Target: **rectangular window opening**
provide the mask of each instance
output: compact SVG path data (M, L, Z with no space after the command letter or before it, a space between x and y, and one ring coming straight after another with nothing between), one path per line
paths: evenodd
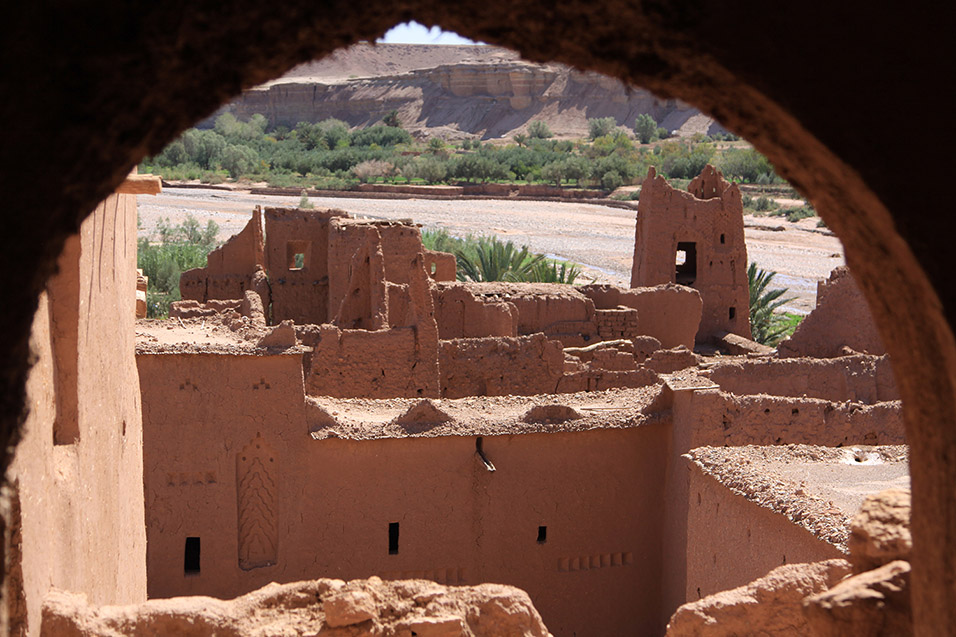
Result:
M393 522L388 524L388 554L393 555L398 554L399 550L399 522Z
M184 574L189 575L200 574L200 537L187 537L185 541L184 560Z
M542 544L546 543L547 539L547 526L539 526L538 529L537 539L537 543Z
M286 254L288 270L303 270L308 268L309 255L311 250L311 241L294 240L287 242L287 247Z
M725 234L721 233L723 234L720 234L720 244L725 244Z
M696 242L678 242L677 247L677 252L675 260L676 268L675 282L681 285L691 285L696 281L697 265Z
M730 307L729 310L729 318L730 320L734 320L736 315L736 308L734 307Z

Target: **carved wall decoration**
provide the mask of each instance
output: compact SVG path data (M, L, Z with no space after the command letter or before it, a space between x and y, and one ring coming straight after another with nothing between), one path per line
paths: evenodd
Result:
M274 565L277 561L278 535L278 501L276 452L262 437L260 433L243 448L237 456L238 555L239 567L246 570Z

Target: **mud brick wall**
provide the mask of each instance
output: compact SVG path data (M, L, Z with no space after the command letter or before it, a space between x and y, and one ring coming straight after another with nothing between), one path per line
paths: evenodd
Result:
M439 365L441 376L441 397L456 398L474 395L527 395L553 393L564 370L564 356L560 342L549 340L542 333L529 336L441 340L439 344Z

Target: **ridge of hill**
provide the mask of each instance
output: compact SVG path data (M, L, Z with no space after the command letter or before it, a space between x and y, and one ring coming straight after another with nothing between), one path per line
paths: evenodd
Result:
M514 51L488 46L410 45L361 43L339 51L325 59L300 65L276 80L247 91L203 122L210 127L216 116L227 111L244 120L259 112L268 118L271 125L293 127L300 121L315 122L334 116L357 128L377 123L390 111L397 111L403 126L419 138L438 136L447 140L470 138L493 139L524 133L531 121L544 120L558 137L586 137L588 118L614 117L618 124L631 129L638 115L649 112L660 126L679 135L718 133L724 130L716 121L681 101L660 99L645 89L630 87L615 79L591 72L582 72L560 64L540 64L523 61Z

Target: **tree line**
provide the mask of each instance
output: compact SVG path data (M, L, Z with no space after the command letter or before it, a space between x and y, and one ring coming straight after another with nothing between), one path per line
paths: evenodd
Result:
M610 189L641 182L650 166L669 179L692 179L708 162L717 165L728 179L746 183L782 183L767 159L729 133L712 138L699 134L689 138L673 138L648 115L638 116L631 130L620 126L613 117L589 119L587 139L556 140L545 121L531 121L526 133L516 134L511 141L487 142L472 138L450 143L436 136L421 142L401 127L396 114L389 114L378 124L353 130L344 122L333 118L316 123L301 122L293 128L282 126L270 128L265 117L257 114L242 122L229 112L218 117L212 130L189 129L154 157L146 159L140 169L173 180L197 180L218 184L228 179L266 182L273 186L346 190L367 182L436 184L497 182L566 185Z

